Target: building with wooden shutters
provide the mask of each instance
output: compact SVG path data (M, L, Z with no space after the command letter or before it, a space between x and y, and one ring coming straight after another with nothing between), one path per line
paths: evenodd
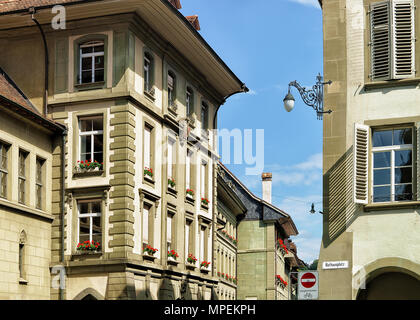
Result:
M323 163L324 185L323 234L318 267L320 278L320 299L420 299L420 173L420 110L419 106L420 96L420 44L416 39L420 36L419 0L322 0L324 34L324 77L334 82L325 90L325 105L334 112L324 117L324 142ZM343 262L339 268L331 268L326 262Z

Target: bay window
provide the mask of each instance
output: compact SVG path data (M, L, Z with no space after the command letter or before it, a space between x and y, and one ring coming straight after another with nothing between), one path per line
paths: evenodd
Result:
M87 117L79 117L79 133L80 157L80 161L86 161L84 160L92 161L103 162L103 116L91 116Z
M100 199L95 200L79 200L78 203L78 242L81 243L85 241L91 241L98 242L102 245L102 203Z

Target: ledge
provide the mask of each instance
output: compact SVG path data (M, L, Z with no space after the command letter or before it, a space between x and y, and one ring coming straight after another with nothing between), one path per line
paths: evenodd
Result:
M154 262L157 258L157 257L149 255L150 254L143 254L142 257L143 255L143 260L150 261Z
M408 208L415 208L420 206L420 201L407 201L403 202L394 202L390 203L370 204L364 205L363 208L365 212L376 211L388 210L392 210Z
M146 91L142 92L145 94L143 95L154 103L156 99L155 96L150 93Z
M174 260L168 258L167 260L167 264L169 265L173 265L176 266L181 262Z
M175 197L177 197L177 190L168 185L167 189L167 193Z
M71 261L73 261L76 259L89 257L90 258L97 258L102 256L102 251L77 251L71 255Z
M380 81L365 83L363 89L366 91L374 89L378 89L385 88L401 86L412 86L416 85L420 83L420 78L414 78L412 79L391 80L387 81Z
M154 188L155 184L155 181L150 176L146 175L144 175L143 178L143 182L148 185Z
M26 285L28 284L28 281L27 280L23 278L19 278L19 284Z
M75 88L79 91L88 90L100 89L104 88L105 84L105 81L100 81L102 82L87 83L79 84L75 84L74 87Z
M82 178L96 176L102 176L104 172L104 170L93 170L89 171L76 171L73 173L73 177L76 178Z
M3 206L13 210L16 210L21 212L24 213L38 217L49 220L54 220L54 216L47 213L38 209L31 208L21 204L11 202L5 199L0 198L0 207Z

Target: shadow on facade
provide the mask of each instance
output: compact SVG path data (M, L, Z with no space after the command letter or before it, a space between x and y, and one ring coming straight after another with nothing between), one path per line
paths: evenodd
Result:
M323 175L323 184L324 188L323 201L323 230L323 244L326 248L352 224L356 217L357 204L354 203L353 196L353 146L346 151L346 153Z

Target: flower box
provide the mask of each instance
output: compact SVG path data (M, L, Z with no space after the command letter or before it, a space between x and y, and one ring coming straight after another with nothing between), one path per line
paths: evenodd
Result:
M280 275L276 275L276 283L282 287L283 288L284 288L288 285L287 281L284 280Z
M150 180L153 181L153 178L154 174L152 169L150 168L145 167L144 170L144 176L145 178Z
M203 272L208 273L210 271L209 266L210 266L210 262L206 261L202 261L200 264L200 270Z
M195 192L191 189L187 189L186 192L186 197L190 199L194 199Z
M153 260L157 257L154 257L154 255L158 250L158 249L151 247L153 246L147 245L146 246L143 250L143 257L148 260Z
M174 190L175 190L175 188L176 184L175 179L171 178L168 178L168 188Z
M208 206L210 202L207 198L201 198L201 203L204 207L208 207Z
M85 241L81 243L78 243L77 247L76 248L77 252L84 253L98 253L100 250L100 243L92 240L93 241Z

